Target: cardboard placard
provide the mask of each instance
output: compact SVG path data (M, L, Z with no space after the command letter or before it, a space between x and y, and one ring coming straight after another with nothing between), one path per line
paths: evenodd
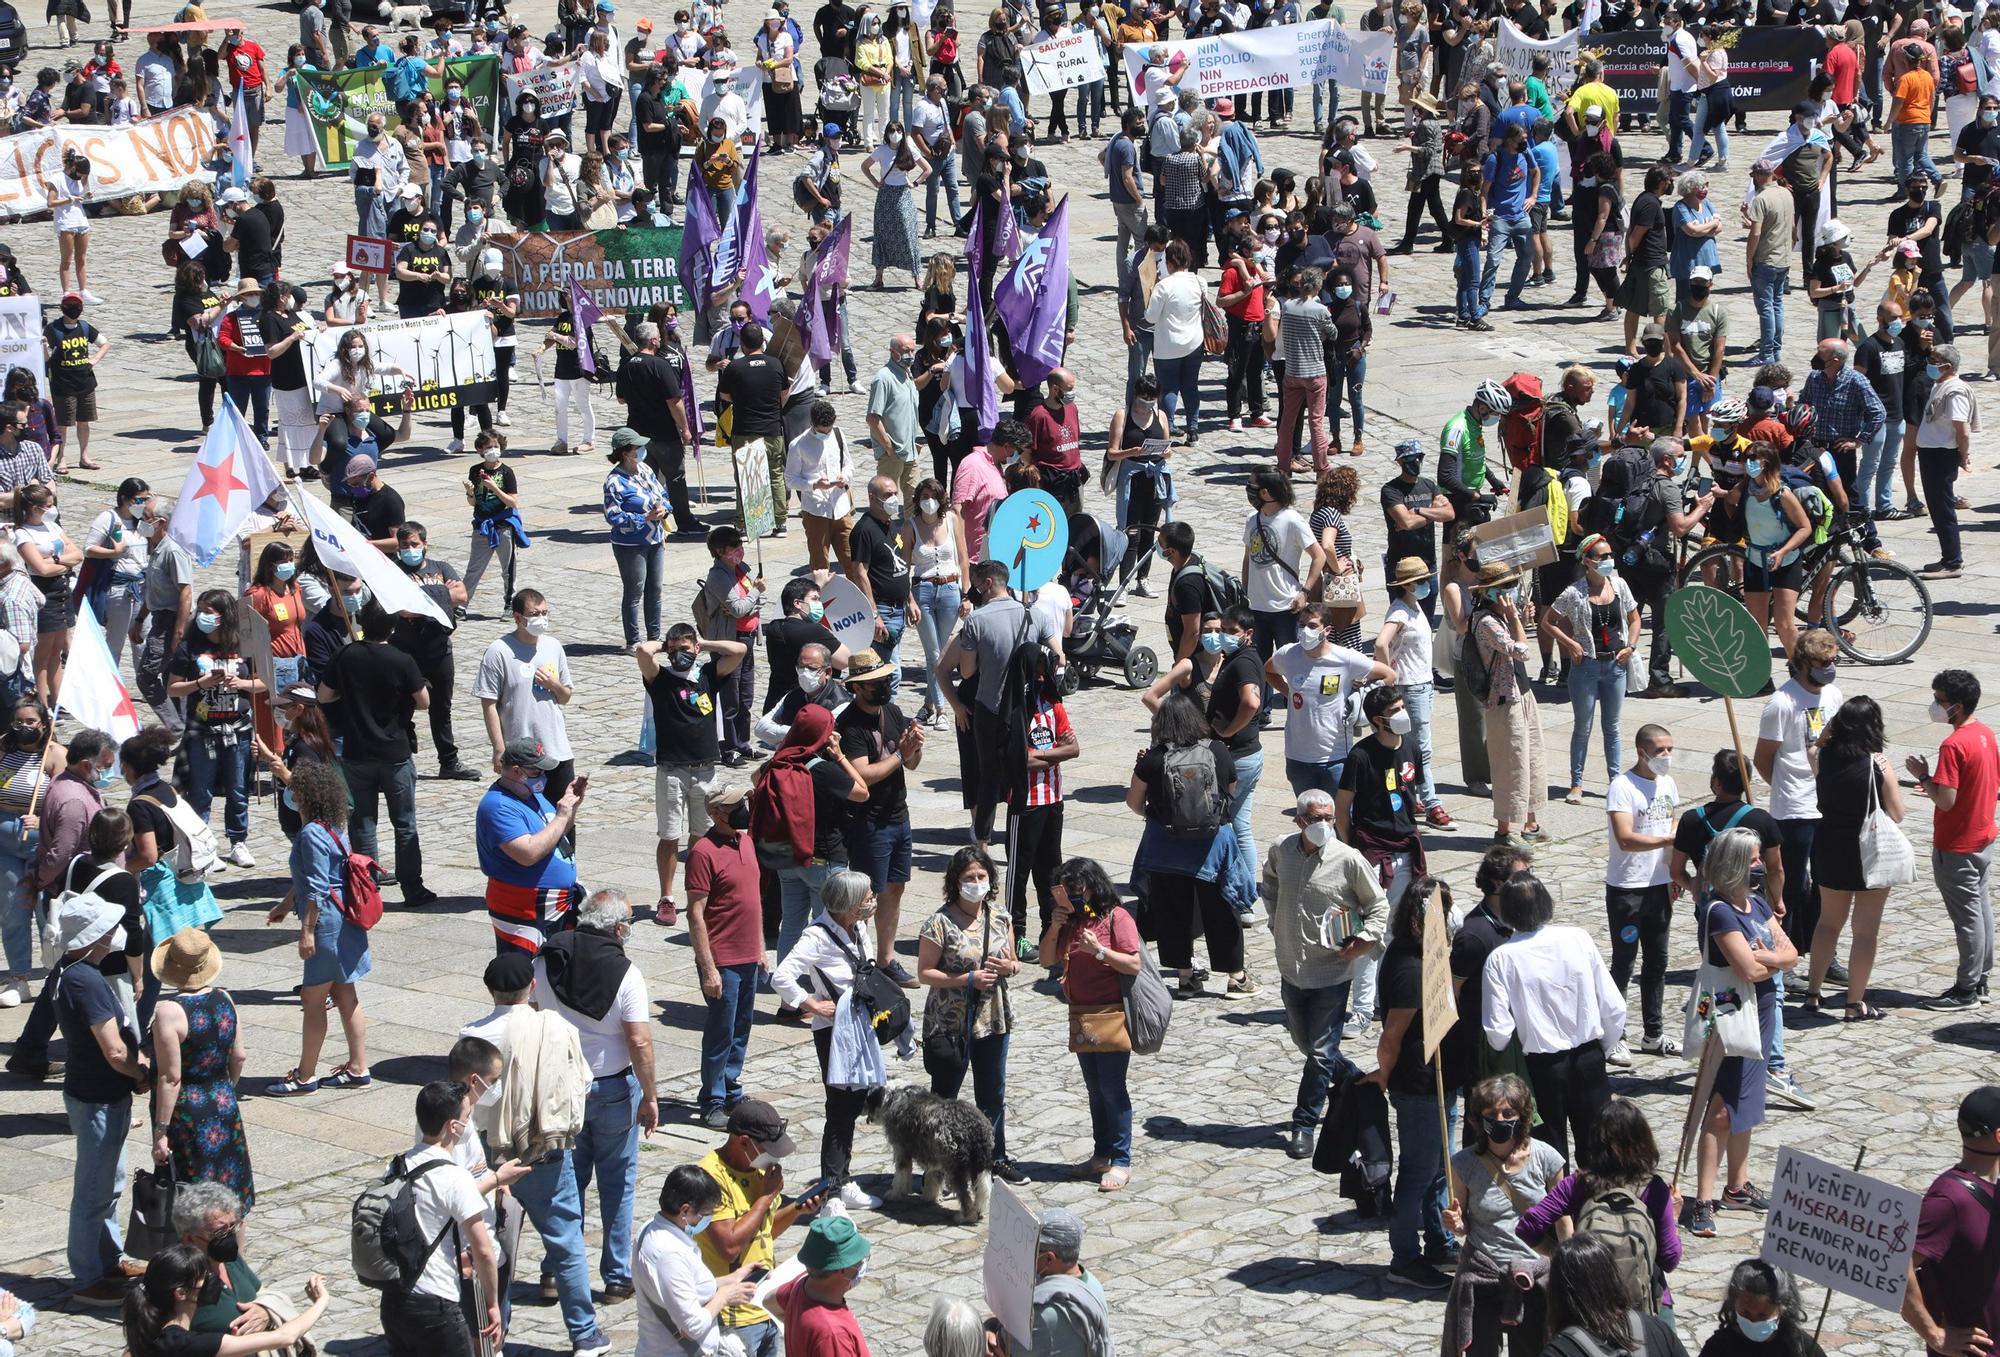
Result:
M1434 1060L1444 1037L1457 1020L1456 997L1453 990L1449 961L1448 930L1438 891L1432 891L1425 908L1422 966L1422 1016L1426 1062Z
M347 238L346 263L354 271L375 274L387 274L391 272L395 246L393 242L385 238L351 234Z
M1499 562L1524 570L1555 564L1557 559L1552 531L1546 512L1539 508L1503 517L1495 518L1470 530L1481 566Z
M733 449L731 454L739 506L739 526L745 537L754 540L770 535L775 529L776 523L772 484L763 439L754 439Z
M992 1182L987 1216L988 1232L982 1266L985 1304L1020 1350L1032 1351L1032 1294L1035 1281L1034 1260L1040 1226L1033 1212L1005 1182Z
M1759 1257L1766 1262L1892 1313L1901 1307L1917 1228L1920 1200L1918 1194L1805 1153L1788 1145L1779 1150Z

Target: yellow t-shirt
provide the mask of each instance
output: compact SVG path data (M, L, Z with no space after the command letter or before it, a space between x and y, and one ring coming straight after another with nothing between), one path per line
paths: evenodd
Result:
M1602 109L1606 126L1616 129L1619 110L1619 99L1609 86L1599 81L1592 81L1576 87L1567 100L1567 106L1575 112L1578 125L1582 125L1587 109L1594 106Z
M748 1214L761 1186L762 1170L739 1170L724 1161L718 1148L701 1159L698 1166L716 1180L721 1189L721 1199L713 1213L714 1220L731 1221ZM775 1265L775 1250L769 1213L744 1250L742 1257L731 1260L722 1255L711 1232L705 1231L696 1237L705 1263L713 1274L719 1277L748 1264ZM761 1307L747 1303L724 1308L720 1320L727 1326L745 1326L768 1321L773 1317Z

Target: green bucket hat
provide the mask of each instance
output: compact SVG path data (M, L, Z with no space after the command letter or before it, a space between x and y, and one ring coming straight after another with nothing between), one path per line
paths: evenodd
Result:
M871 1252L871 1245L852 1220L845 1216L821 1217L814 1220L796 1256L810 1272L819 1273L839 1271L857 1264Z

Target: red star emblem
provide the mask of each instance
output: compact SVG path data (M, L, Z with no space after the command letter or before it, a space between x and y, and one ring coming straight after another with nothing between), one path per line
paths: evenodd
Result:
M233 457L228 464L210 464L196 463L202 478L202 485L196 492L194 498L210 497L226 508L233 492L239 490L248 491L247 484L235 476Z
M1030 532L1038 531L1040 526L1040 520L1038 515L1032 515L1027 522L1027 530Z

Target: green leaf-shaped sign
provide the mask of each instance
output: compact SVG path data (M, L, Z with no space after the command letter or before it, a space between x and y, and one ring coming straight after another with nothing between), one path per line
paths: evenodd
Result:
M1745 607L1732 596L1712 587L1694 585L1678 589L1667 599L1666 624L1673 650L1696 680L1719 695L1735 699L1753 698L1772 677L1772 659L1765 633Z

